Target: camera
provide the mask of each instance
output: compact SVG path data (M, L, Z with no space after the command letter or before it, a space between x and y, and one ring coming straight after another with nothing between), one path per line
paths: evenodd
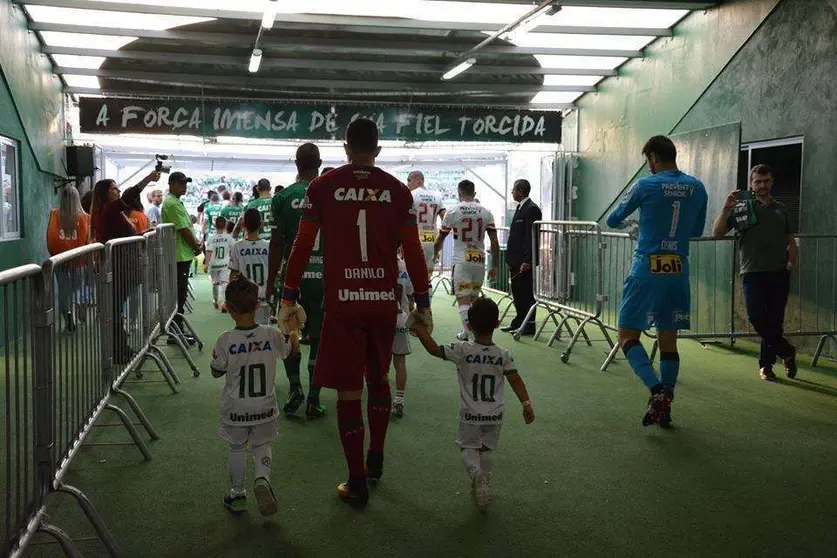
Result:
M162 155L158 154L155 157L157 161L157 164L155 168L155 172L165 173L169 173L171 169L171 165L165 166L163 161L166 161L170 158L166 155Z

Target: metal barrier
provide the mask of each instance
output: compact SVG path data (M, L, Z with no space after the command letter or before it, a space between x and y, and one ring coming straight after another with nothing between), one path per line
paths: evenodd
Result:
M3 556L20 557L37 531L46 532L57 540L66 556L82 556L70 536L45 521L48 495L55 492L73 495L111 556L121 556L123 552L86 495L78 489L63 482L69 467L105 409L115 413L146 460L152 456L128 415L110 401L115 394L124 397L152 439L159 438L135 400L120 388L128 376L150 358L156 363L174 392L176 376L164 354L152 343L165 331L178 332L168 326L176 314L176 283L173 234L166 235L164 226L160 232L81 247L50 258L42 266L26 265L0 273L0 304L5 372L0 397L4 410L0 412L5 444L0 457L4 477L3 520L0 542Z
M600 227L596 222L567 221L538 221L533 224L533 253L538 255L534 277L534 293L536 301L520 324L522 328L534 318L539 307L547 313L536 330L534 339L538 339L550 321L556 326L547 343L551 347L565 329L571 338L560 359L566 364L579 338L583 337L588 346L593 346L586 330L591 324L599 328L608 344L614 345L600 317L603 309L604 298L603 291L604 287L603 252L605 248ZM520 340L521 329L513 333L515 340ZM575 332L569 323L575 322Z
M160 265L158 271L164 285L168 287L161 289L158 301L161 328L159 332L150 339L150 350L159 357L162 353L156 344L164 336L174 341L189 365L195 377L200 376L200 370L188 350L188 344L187 333L193 337L200 351L204 348L202 341L184 315L178 311L177 266L175 251L175 233L174 226L170 224L165 224L157 227L156 231L159 236L158 248L161 252Z
M46 502L51 480L50 454L53 426L49 405L52 398L49 369L49 355L37 353L46 333L47 320L51 318L42 306L46 298L41 266L26 265L0 272L0 304L2 308L3 360L5 367L1 397L3 403L0 418L2 425L4 446L0 452L4 485L2 505L3 521L0 533L0 552L4 556L17 556L23 551L37 531L48 533L58 540L67 555L74 556L80 554L72 541L62 530L46 522Z
M738 243L734 236L719 239L699 238L691 240L689 261L691 296L691 330L680 332L679 338L699 340L703 343L725 342L733 346L738 338L758 338L749 322L743 296L742 280L738 272ZM816 366L830 339L837 348L837 321L834 310L837 305L837 235L799 234L797 238L799 248L797 265L791 274L790 289L785 319L785 337L818 338L813 348L812 366ZM606 269L605 294L606 304L602 319L608 329L616 330L618 326L618 310L621 299L621 283L629 272L635 242L625 233L603 233L608 245L605 254ZM600 369L605 371L618 352L618 347L613 347ZM654 334L644 332L654 340L651 357L655 356L657 346Z

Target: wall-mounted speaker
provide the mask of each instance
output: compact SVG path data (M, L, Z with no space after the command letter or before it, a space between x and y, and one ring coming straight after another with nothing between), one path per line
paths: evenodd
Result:
M95 173L94 150L93 146L66 146L66 160L67 172L69 176L78 177L92 177Z

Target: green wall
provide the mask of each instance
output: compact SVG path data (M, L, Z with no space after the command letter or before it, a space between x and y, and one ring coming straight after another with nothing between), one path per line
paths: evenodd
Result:
M587 94L579 100L579 166L576 182L578 189L576 216L585 220L599 220L610 205L633 180L642 167L641 147L651 135L670 133L678 124L776 5L778 0L734 0L712 9L692 13L678 25L672 37L659 39L647 48L643 58L631 60L619 70L619 75L602 82L597 93ZM728 117L716 123L728 123L735 119Z
M46 257L45 234L49 210L54 204L53 174L63 174L61 162L64 127L63 100L59 80L52 74L49 60L40 54L36 37L27 30L24 15L7 0L0 0L0 134L18 141L22 223L22 236L20 240L0 241L0 269L7 269L23 263L39 263Z

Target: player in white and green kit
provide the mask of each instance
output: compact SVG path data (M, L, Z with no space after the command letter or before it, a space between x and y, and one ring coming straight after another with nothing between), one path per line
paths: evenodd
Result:
M306 202L306 194L309 182L318 176L321 163L319 151L316 145L308 143L300 146L296 152L297 182L274 195L272 202L272 232L270 248L270 262L268 280L269 297L275 294L277 276L281 267L280 285L284 283L284 267L282 263L289 258L302 214L301 208ZM306 407L306 416L310 419L319 418L325 415L325 409L319 402L320 388L314 385L314 373L321 332L323 312L322 305L324 297L323 284L323 259L319 235L300 283L300 302L308 317L303 333L310 339L310 349L308 361L309 391ZM300 360L292 356L284 361L289 383L289 397L282 411L287 414L294 414L306 400L300 378Z

